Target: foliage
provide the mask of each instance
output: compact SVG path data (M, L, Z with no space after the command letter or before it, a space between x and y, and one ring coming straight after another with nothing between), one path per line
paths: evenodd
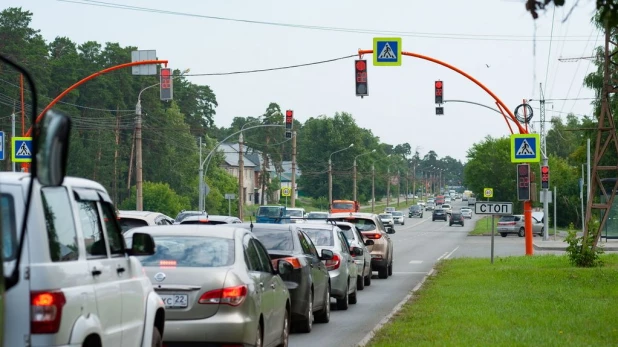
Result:
M566 248L566 252L571 263L576 266L581 267L594 267L603 266L603 262L600 256L604 253L602 247L593 247L594 238L590 237L584 238L583 236L578 237L573 225L571 223L567 232L568 234L564 241L568 243L568 247ZM599 221L592 221L589 225L590 229L588 230L596 230L598 227Z
M172 217L176 216L178 212L184 209L190 209L189 198L180 196L166 183L144 181L143 185L143 203L144 211L152 211L159 212ZM135 210L136 202L135 188L132 188L132 195L128 198L120 205L120 209L125 210Z
M598 21L609 26L614 26L618 25L618 0L597 0L596 3ZM529 11L534 19L538 19L538 10L545 10L549 4L553 3L556 7L565 6L565 0L526 0L525 7L527 11ZM571 7L568 13L567 18L577 5L579 1L577 0L571 0Z

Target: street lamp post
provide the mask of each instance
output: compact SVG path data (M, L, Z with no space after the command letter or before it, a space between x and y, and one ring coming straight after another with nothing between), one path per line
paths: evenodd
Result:
M372 151L361 154L358 155L354 157L353 172L353 200L357 202L357 158L368 154L375 153L376 149L372 150Z
M329 195L329 211L333 201L332 194L332 156L337 153L344 151L353 147L355 145L351 143L348 147L341 149L331 153L329 157L328 166L328 175Z
M375 167L373 163L372 164L372 213L375 213Z

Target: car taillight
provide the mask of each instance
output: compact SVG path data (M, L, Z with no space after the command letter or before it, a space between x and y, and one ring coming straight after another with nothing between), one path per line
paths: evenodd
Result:
M198 303L201 304L224 304L232 306L237 306L241 304L245 299L247 294L247 286L243 285L231 287L214 290L205 293L199 298Z
M277 268L277 262L280 260L284 260L288 262L292 265L294 269L298 269L302 268L302 266L299 259L295 257L285 257L287 258L272 259L271 262L274 268Z
M39 292L31 292L31 330L32 334L53 334L58 332L60 325L62 314L62 309L66 301L64 294L60 291L43 291Z
M326 260L325 264L328 271L338 269L341 263L341 258L336 254L334 254L331 260Z
M177 265L177 261L175 260L160 260L159 265L162 268L175 268Z
M363 235L365 236L369 239L379 239L383 236L379 233L368 233Z

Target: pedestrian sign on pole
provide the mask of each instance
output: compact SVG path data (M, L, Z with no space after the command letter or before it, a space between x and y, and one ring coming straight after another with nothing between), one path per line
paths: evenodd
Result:
M32 161L32 154L33 150L32 145L32 137L12 137L12 161L15 162L27 163Z
M540 162L540 150L539 146L540 142L540 134L513 134L511 137L511 163L531 163Z
M286 197L291 196L291 189L289 187L285 187L281 189L282 193L282 196Z
M5 142L4 132L2 131L0 131L0 160L4 160L5 158L4 142Z
M493 196L493 188L484 188L484 197L487 198L492 198Z
M402 60L402 42L401 38L373 38L373 66L401 66Z

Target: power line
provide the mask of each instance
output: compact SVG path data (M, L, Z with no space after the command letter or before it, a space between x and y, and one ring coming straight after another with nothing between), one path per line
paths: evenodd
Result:
M144 7L125 5L101 1L87 0L57 0L57 1L84 5L117 9L151 13L172 15L241 23L303 29L338 32L369 34L396 34L400 36L405 36L422 38L445 39L460 39L475 40L498 41L532 41L536 38L517 35L464 34L419 32L368 29L320 26L266 21L251 20L217 16L211 16L192 13L182 12ZM583 36L571 36L558 39L554 38L554 40L563 41L586 41ZM547 40L540 40L536 39L536 41L549 41Z
M554 6L552 17L552 22L550 34L550 39L549 43L548 56L547 62L546 73L544 84L546 89L547 89L547 81L549 70L551 54L551 50L552 44L554 25L555 21L555 17L556 7Z

